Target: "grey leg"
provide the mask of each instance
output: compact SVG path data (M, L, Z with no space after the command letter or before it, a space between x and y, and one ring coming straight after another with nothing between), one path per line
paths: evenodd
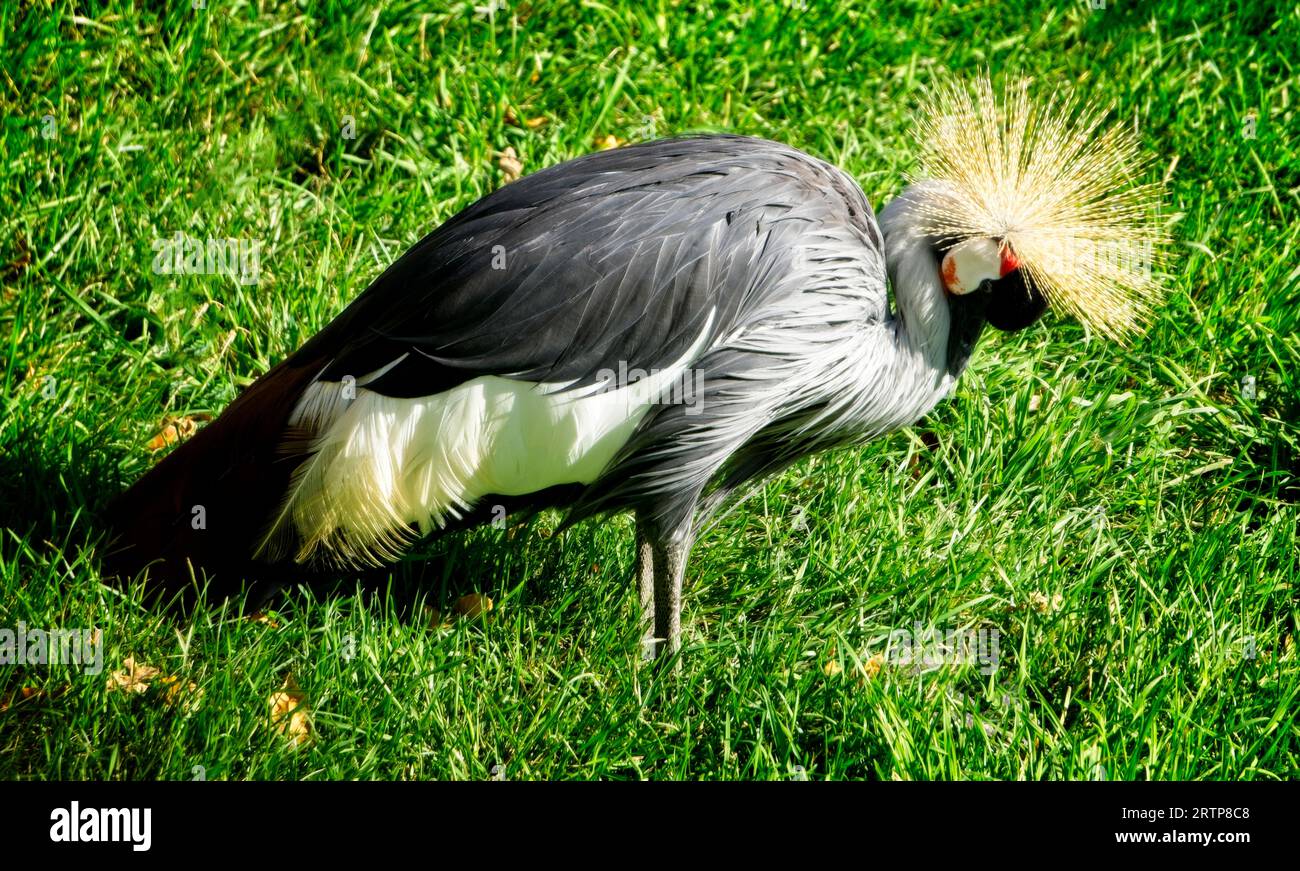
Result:
M656 617L654 548L651 542L647 525L638 517L637 522L637 569L640 615L641 625L643 630L642 647L642 658L646 660L654 659L656 650L655 639Z
M681 613L683 580L691 543L688 538L652 542L654 557L654 629L655 657L665 654L675 654L681 648Z
M693 531L689 520L679 525L672 532L665 534L660 525L637 513L637 563L639 600L643 630L642 657L646 660L656 659L665 654L675 654L681 648L681 611L683 582L686 566L693 543Z

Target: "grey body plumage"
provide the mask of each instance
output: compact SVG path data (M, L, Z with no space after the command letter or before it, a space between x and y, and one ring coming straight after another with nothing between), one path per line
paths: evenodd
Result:
M950 337L951 305L970 315L968 302L949 301L938 273L940 241L917 232L910 204L928 190L916 184L887 208L879 226L861 189L843 171L784 144L737 136L698 136L652 142L585 156L526 176L468 207L417 243L339 316L278 368L308 381L284 427L274 470L297 469L279 488L285 493L253 552L260 564L306 562L293 502L323 443L354 402L344 387L349 380L373 398L435 398L487 376L577 393L627 387L603 381L610 371L650 372L684 360L699 391L684 403L666 395L654 402L598 476L577 486L537 493L533 504L568 507L567 524L607 512L635 511L639 530L638 573L650 652L678 647L683 570L701 522L752 484L816 451L857 443L916 421L950 390L984 321L977 310ZM373 565L391 559L410 539L385 539L381 530L366 557ZM385 507L371 497L353 500L348 510L369 514ZM332 498L324 476L314 481L316 503ZM895 306L890 305L886 275L894 280ZM373 439L365 450L384 451ZM331 516L328 504L313 516Z
M334 323L351 327L352 340L334 353L321 381L369 372L403 359L365 387L392 396L426 395L485 374L587 388L603 370L656 370L677 359L711 320L702 355L690 363L704 391L693 403L658 403L611 466L572 506L574 520L604 511L640 506L664 526L680 522L729 458L734 474L713 483L729 492L751 474L822 448L852 442L916 420L948 389L932 352L889 308L883 238L863 193L845 173L786 145L739 136L704 136L658 141L586 156L525 177L469 207L412 248ZM932 315L922 327L943 329Z
M516 181L465 210L413 248L338 320L366 323L320 377L327 381L392 365L366 389L399 396L428 394L482 374L587 388L601 371L665 367L707 329L702 352L688 364L703 393L687 402L657 402L604 472L569 505L569 523L604 512L632 509L667 578L657 597L642 591L642 602L678 608L683 563L702 520L750 484L818 450L852 444L916 421L947 393L963 362L949 357L948 304L937 276L934 240L909 235L903 198L883 234L861 189L839 169L783 144L736 136L703 136L653 142L579 158ZM892 311L886 285L887 259L906 271L917 296Z

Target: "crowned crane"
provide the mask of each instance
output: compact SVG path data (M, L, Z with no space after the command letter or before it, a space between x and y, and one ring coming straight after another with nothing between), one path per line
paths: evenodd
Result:
M1159 189L1137 181L1144 164L1132 133L1101 126L1103 111L1071 99L1032 103L1025 81L998 91L983 77L971 86L950 79L927 93L919 120L920 173L876 218L862 190L846 172L785 144L733 135L697 135L638 144L579 157L509 183L456 214L408 250L322 331L244 391L220 417L174 451L117 500L111 519L117 533L110 560L128 578L147 565L152 579L187 585L199 572L229 585L267 576L387 565L421 539L521 508L567 507L566 523L626 509L636 515L636 574L648 658L680 647L683 576L702 521L758 482L815 452L856 444L917 422L953 389L986 325L1008 332L1029 327L1052 303L1108 336L1124 336L1143 324L1160 287L1149 267L1165 237L1156 220Z

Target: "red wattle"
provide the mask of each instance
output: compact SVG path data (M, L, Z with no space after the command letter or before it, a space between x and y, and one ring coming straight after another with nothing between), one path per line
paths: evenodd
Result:
M1017 257L1008 246L1001 251L1001 263L1000 267L1001 273L1000 277L1004 277L1019 267L1020 263Z

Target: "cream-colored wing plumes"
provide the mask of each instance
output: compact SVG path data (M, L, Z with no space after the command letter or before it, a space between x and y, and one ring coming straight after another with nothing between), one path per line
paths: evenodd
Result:
M1170 238L1158 215L1163 199L1163 185L1138 181L1148 166L1134 134L1120 125L1103 126L1106 108L1057 92L1035 103L1027 78L1010 83L998 96L987 75L969 83L945 78L926 93L918 127L922 154L917 178L945 181L948 195L921 206L925 233L962 240L975 237L991 238L1010 248L1029 280L1054 305L1107 336L1121 339L1140 331L1163 294L1161 269Z

